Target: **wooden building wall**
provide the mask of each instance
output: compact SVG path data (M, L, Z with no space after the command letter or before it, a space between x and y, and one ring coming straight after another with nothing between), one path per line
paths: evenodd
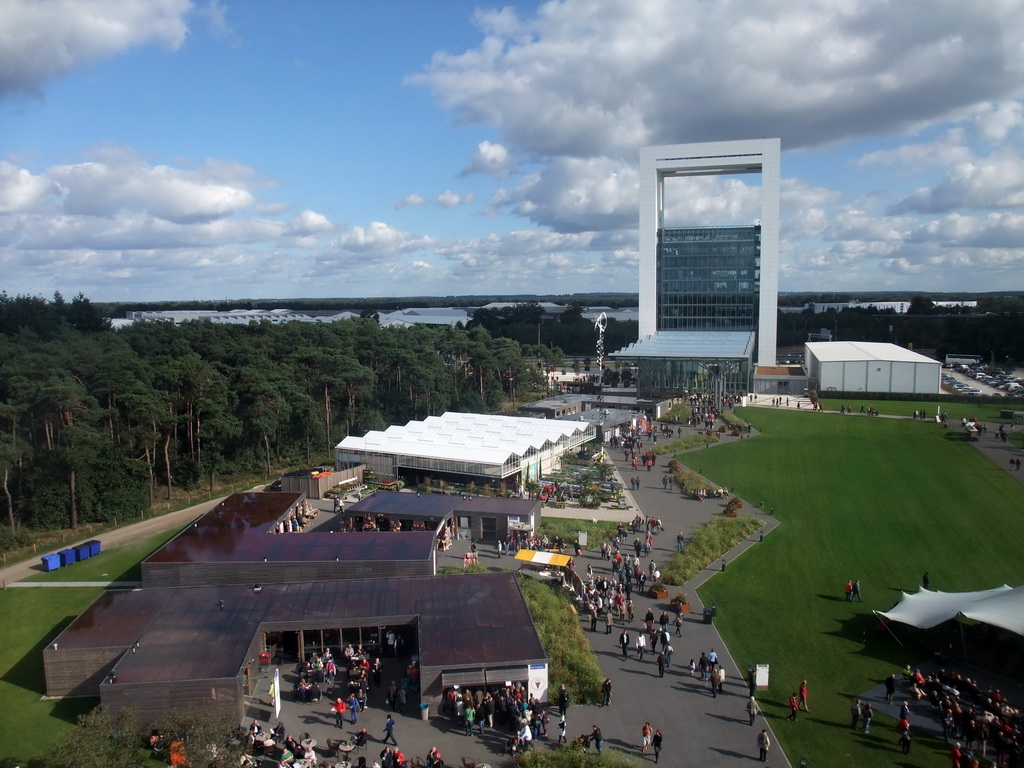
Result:
M240 680L235 677L207 680L195 680L152 683L105 683L100 688L101 703L117 712L124 707L134 707L142 724L152 723L162 715L175 709L186 710L191 707L201 707L215 716L225 717L234 722L243 722L245 701Z
M96 697L100 695L100 685L107 677L121 656L128 650L128 646L70 649L54 648L52 644L46 647L43 652L44 671L47 696L64 697Z

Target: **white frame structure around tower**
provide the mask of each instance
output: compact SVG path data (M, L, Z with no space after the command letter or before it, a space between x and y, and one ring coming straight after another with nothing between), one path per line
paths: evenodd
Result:
M658 332L657 321L658 304L657 285L658 232L664 225L664 180L669 177L748 174L759 173L761 177L761 236L759 309L757 331L757 365L770 366L776 363L779 244L780 230L780 171L781 139L763 139L668 145L640 148L640 218L639 257L640 273L639 296L640 300L639 335L641 339Z

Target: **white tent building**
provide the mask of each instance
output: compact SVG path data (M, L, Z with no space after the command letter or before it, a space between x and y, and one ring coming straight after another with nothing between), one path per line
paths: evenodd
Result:
M858 392L940 394L941 362L894 344L871 342L807 342L805 346L805 365L810 386L820 392L835 391Z
M557 469L563 454L577 451L582 445L596 438L595 424L587 421L570 421L449 412L442 415L391 427L384 431L371 431L362 437L348 436L335 447L339 466L364 463L368 469L381 475L395 477L411 474L449 473L468 476L486 482L499 481L511 478L526 480Z

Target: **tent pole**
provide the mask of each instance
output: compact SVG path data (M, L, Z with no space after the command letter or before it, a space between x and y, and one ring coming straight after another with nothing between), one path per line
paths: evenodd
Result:
M958 621L961 636L962 648L962 652L965 663L968 661L967 656L966 649L966 645L963 627L963 623Z
M877 619L888 632L889 632L901 647L903 645L896 634L894 633L877 611L873 611Z

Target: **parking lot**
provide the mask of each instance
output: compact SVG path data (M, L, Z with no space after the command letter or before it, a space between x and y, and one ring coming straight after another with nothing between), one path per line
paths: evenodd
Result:
M942 373L943 390L952 394L999 396L1018 395L1024 394L1024 388L1020 369L1002 368L989 375L981 371L964 367L958 368L943 368Z

